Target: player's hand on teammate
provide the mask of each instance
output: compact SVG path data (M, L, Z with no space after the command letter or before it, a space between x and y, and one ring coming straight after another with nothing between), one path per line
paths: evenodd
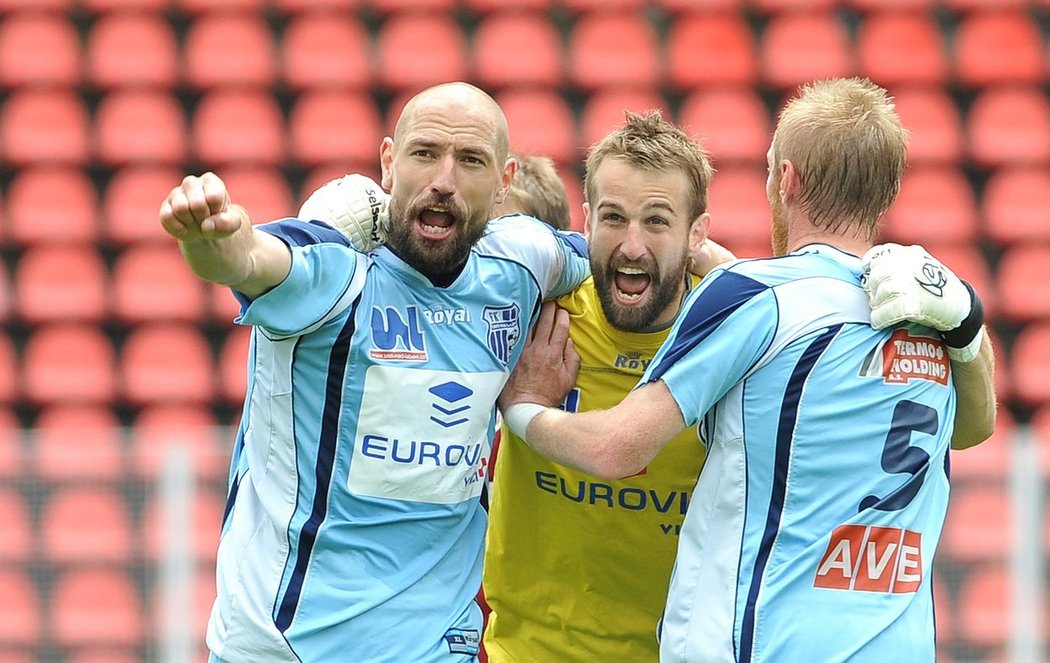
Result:
M973 288L918 245L903 246L898 244L888 243L872 247L862 258L864 273L862 284L869 297L872 327L881 329L906 321L917 323L941 331L953 360L971 361L979 349L982 335L983 307Z
M525 402L557 407L564 401L565 397L575 384L580 365L580 359L569 336L569 313L552 302L547 302L543 306L538 320L523 350L518 364L512 373L499 398L499 407L505 411L512 404Z
M718 266L736 259L735 255L726 248L707 237L698 251L690 256L689 272L702 278L709 272Z
M191 243L203 240L219 240L236 233L246 223L250 223L242 207L232 204L225 183L215 173L207 172L199 176L186 176L180 185L172 189L160 208L160 221L166 232L181 242Z
M327 182L312 193L304 202L299 210L298 217L304 220L319 220L328 223L344 234L359 251L368 252L384 243L389 227L389 196L373 179L361 174L351 173Z

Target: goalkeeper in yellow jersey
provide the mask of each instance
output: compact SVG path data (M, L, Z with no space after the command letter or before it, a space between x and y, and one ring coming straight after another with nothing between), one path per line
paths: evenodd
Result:
M598 661L604 663L657 661L656 625L664 605L680 527L705 454L695 429L682 433L638 475L614 481L601 480L546 460L504 429L495 471L484 575L484 592L491 609L484 645L491 663ZM689 273L691 256L699 252L708 232L707 195L713 169L708 155L700 145L655 112L627 115L626 123L593 146L586 160L585 211L593 278L556 302L571 314L571 337L582 362L577 382L563 406L570 411L602 409L616 404L636 383L668 333L683 298L699 279Z

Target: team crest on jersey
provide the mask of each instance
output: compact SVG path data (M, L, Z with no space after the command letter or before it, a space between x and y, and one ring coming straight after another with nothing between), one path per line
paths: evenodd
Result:
M443 636L449 648L450 653L455 654L478 655L480 646L480 634L478 630L474 629L465 629L451 628Z
M911 380L916 379L930 381L946 386L951 367L942 339L914 334L906 327L894 331L888 339L865 358L860 372L861 376L872 377L880 377L888 384L906 385Z
M508 363L510 354L520 336L519 320L520 316L520 307L516 304L504 307L485 307L482 316L488 327L487 340L489 348L504 365Z
M419 313L416 306L408 306L404 312L392 307L373 307L370 322L371 330L372 348L369 353L372 358L397 361L427 361L428 357L424 335L420 325Z

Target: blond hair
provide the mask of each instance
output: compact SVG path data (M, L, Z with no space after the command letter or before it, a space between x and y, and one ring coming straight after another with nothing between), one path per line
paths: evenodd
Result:
M814 225L835 232L854 226L869 239L875 238L879 218L896 199L906 162L907 131L901 123L891 98L884 89L867 79L857 78L840 78L814 82L802 86L799 95L787 103L781 112L772 142L773 166L783 160L790 160L795 168L800 186L799 203Z
M498 210L502 213L508 213L512 210L519 211L539 219L560 230L567 230L570 226L570 208L566 188L557 172L554 161L548 157L536 155L515 155L518 167L504 203Z
M694 219L708 210L708 191L714 172L709 153L696 140L692 139L682 130L664 119L659 110L651 110L644 113L625 112L625 123L601 139L590 148L585 164L585 192L588 200L593 200L597 196L595 175L602 161L608 158L621 158L637 168L658 171L681 170L687 175L691 190L690 218Z

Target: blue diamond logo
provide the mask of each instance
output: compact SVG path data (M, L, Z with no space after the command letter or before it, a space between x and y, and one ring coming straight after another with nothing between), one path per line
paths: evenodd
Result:
M440 385L435 386L429 389L430 393L447 402L452 403L459 401L472 395L474 392L466 387L458 383L450 381Z

